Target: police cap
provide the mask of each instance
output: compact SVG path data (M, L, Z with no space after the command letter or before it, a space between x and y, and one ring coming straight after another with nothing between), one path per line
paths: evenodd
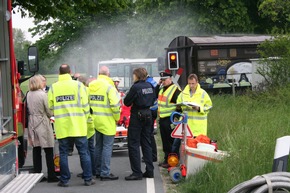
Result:
M172 74L165 72L161 72L159 73L160 75L161 80L162 79L166 79L172 77Z

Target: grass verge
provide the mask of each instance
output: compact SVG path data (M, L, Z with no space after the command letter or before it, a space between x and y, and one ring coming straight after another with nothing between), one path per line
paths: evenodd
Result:
M272 172L273 160L276 142L276 139L290 134L290 91L289 87L265 93L250 93L246 95L234 97L229 95L223 96L212 96L213 108L209 114L208 119L208 136L218 140L218 145L219 149L229 152L231 155L220 163L210 162L198 173L183 180L177 184L173 184L170 180L167 170L161 169L163 175L165 185L166 193L225 193L238 184L251 179L256 176Z

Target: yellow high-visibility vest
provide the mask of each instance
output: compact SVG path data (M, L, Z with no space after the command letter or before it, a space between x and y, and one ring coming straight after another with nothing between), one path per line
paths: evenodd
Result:
M77 81L73 80L69 74L65 74L63 75L59 75L59 80L51 86L48 93L49 107L53 111L55 119L54 126L57 140L68 137L74 137L87 136L87 120L89 113L88 95L87 94L86 89L82 83Z
M87 120L87 129L88 129L87 133L87 137L88 139L90 138L95 134L95 130L93 117L90 113ZM89 89L87 86L86 89L88 95L89 97Z
M160 118L169 117L174 110L175 112L176 107L175 104L170 102L172 98L174 93L178 87L175 85L173 84L170 86L163 92L163 88L159 91L158 98L158 113Z
M118 92L114 85L113 81L108 77L104 75L99 75L97 80L92 81L89 85L89 104L93 111L93 117L95 128L96 130L105 135L116 135L116 123L120 118L120 97Z
M182 106L183 111L187 111L188 117L188 121L187 123L190 128L193 135L196 136L201 135L199 134L207 135L207 115L209 111L212 107L212 102L209 96L205 90L201 89L200 85L198 84L197 88L194 94L192 94L191 95L189 86L187 85L178 97L177 99L177 103L188 102L193 102L199 105L200 105L200 110L199 112L191 108L186 106Z

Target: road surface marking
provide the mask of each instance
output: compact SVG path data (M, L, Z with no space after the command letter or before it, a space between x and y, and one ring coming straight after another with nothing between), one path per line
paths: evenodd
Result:
M146 178L147 193L155 193L155 189L154 178Z

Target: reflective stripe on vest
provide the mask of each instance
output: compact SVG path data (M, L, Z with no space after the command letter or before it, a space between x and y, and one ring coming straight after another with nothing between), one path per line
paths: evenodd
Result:
M109 100L108 101L107 99L106 104L97 104L91 101L91 107L96 107L97 109L97 110L102 109L106 111L108 111L105 109L110 109L111 111L111 107L120 106L120 103L119 103L115 105L110 105ZM111 112L96 112L96 111L95 109L93 112L94 115L105 116L113 116L113 114L119 114L120 112L118 111L110 113ZM107 90L106 93L108 96L109 91L114 87L110 85Z
M209 111L212 107L213 106L208 106L206 103L204 107L204 112L205 112ZM200 103L201 102L202 105L204 102L204 98L206 93L207 92L203 91L201 99Z
M207 116L198 116L188 115L188 119L193 120L207 120Z
M203 90L200 100L200 104L204 104L204 100L206 92L204 91ZM206 103L204 107L204 112L209 111L212 107L213 106L208 106ZM182 94L181 93L181 97L182 101L187 101L186 98L185 100L183 96L188 94L186 93ZM189 109L191 110L189 111L197 111L195 110Z
M80 92L81 84L79 81L78 86L78 92L77 97L76 104L62 104L58 106L57 107L57 103L54 103L54 117L57 118L61 118L73 116L78 117L78 116L81 117L84 115L82 112L75 112L61 113L57 112L56 114L56 111L62 111L62 109L77 108L84 108L88 106L90 104L85 104L83 107L81 104L81 99ZM54 93L54 88L52 85L51 90L51 92ZM90 111L86 112L84 113L86 114L90 113L88 112Z
M176 107L175 104L171 103L170 102L171 98L172 100L173 95L177 88L177 86L173 84L167 90L161 94L162 90L159 92L158 99L158 112L160 117L162 118L170 116L173 111L175 111Z

